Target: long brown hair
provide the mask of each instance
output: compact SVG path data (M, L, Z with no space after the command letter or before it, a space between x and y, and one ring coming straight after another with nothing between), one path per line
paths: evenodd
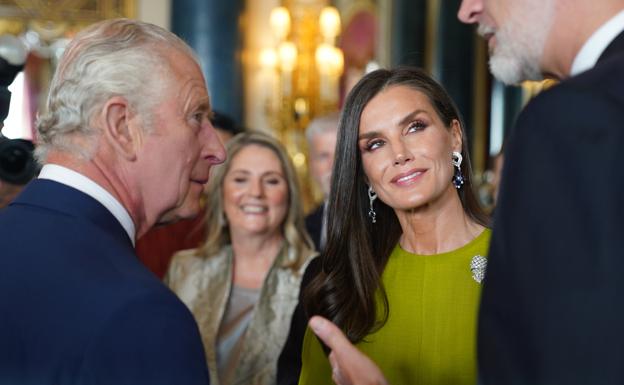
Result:
M357 342L383 325L388 317L388 300L381 282L381 275L389 257L403 231L393 209L379 200L374 203L378 221L373 225L367 215L369 203L358 140L361 113L370 100L387 87L396 86L405 86L423 93L428 99L446 127L450 129L454 119L460 123L463 136L462 147L464 184L458 192L461 203L467 216L477 223L487 226L489 219L479 205L472 188L471 166L463 120L456 106L443 87L422 70L408 67L401 67L389 70L377 70L366 75L358 82L347 97L339 125L336 156L334 164L328 210L328 228L326 248L321 256L321 271L310 283L304 293L304 304L307 315L320 314L331 320L341 328L352 342ZM378 293L382 301L382 315L377 315L375 297Z

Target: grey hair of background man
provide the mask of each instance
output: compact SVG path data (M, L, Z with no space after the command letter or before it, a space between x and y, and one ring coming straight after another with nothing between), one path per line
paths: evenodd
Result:
M37 127L39 141L36 154L39 161L44 162L50 149L65 152L87 159L92 158L97 148L99 132L92 122L98 111L111 97L120 96L127 100L132 114L140 114L145 131L149 131L151 124L149 111L162 99L158 86L162 87L169 64L166 54L174 48L199 63L195 54L183 41L172 33L156 25L129 19L114 19L97 23L80 32L69 44L58 65L51 83L46 112L38 118Z
M330 113L330 114L319 117L312 120L306 129L305 135L308 143L311 143L313 138L317 135L328 132L337 132L338 128L339 120L340 116L339 112Z

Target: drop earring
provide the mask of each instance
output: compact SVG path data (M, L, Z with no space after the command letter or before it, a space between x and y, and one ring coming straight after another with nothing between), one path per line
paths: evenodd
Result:
M464 177L461 172L461 165L463 158L460 152L454 151L452 154L452 163L454 167L454 174L452 178L452 183L456 189L460 189L464 183Z
M375 213L373 202L377 199L377 195L370 185L368 188L368 192L370 211L369 209L368 215L371 219L372 223L376 223L376 211Z

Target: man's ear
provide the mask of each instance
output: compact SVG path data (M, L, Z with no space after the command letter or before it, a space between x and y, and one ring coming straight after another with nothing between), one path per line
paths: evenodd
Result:
M119 154L124 158L131 161L136 159L137 150L141 140L141 131L132 118L133 114L131 113L129 103L126 98L120 96L116 96L109 99L104 105L102 111L102 116L103 136L115 152Z
M456 119L454 119L451 124L451 135L452 137L451 142L453 151L462 152L463 144L463 133L460 122Z

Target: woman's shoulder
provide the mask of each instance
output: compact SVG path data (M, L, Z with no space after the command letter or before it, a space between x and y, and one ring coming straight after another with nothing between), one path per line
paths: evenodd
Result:
M312 260L318 255L318 252L305 246L301 247L293 246L295 245L286 244L286 246L281 250L279 255L274 264L278 269L286 271L290 274L301 277L307 269L310 262Z
M485 227L481 233L475 238L473 242L474 242L476 247L483 249L484 249L486 253L488 249L489 251L489 246L491 241L492 231L489 227Z
M211 263L211 261L218 260L227 257L228 253L229 247L225 246L218 252L209 256L202 248L197 248L182 250L175 253L172 258L171 263L190 265L204 264Z
M196 249L188 249L179 251L174 254L171 259L170 264L170 269L175 267L190 266L188 267L195 266L199 264L203 264L207 258L201 254L200 249L194 248Z
M178 251L174 253L172 257L172 261L180 262L193 260L197 258L198 258L198 254L199 250L198 248L194 248L192 249L187 249Z
M197 299L200 292L209 291L213 291L219 287L223 287L230 276L228 272L232 267L231 258L227 258L232 254L227 252L227 248L214 255L205 256L193 249L181 251L176 253L170 264L164 279L164 283L171 289L188 305Z
M476 236L469 242L465 245L455 250L450 253L457 254L479 254L486 257L488 251L491 238L491 229L487 227L482 227Z
M490 228L485 227L481 227L478 231L476 236L468 241L464 244L454 249L436 254L431 254L421 255L413 253L404 249L399 242L397 242L391 253L389 262L395 262L400 259L409 258L416 255L423 258L419 258L423 263L427 260L435 258L436 259L441 259L438 257L458 257L478 254L486 257L489 248L492 232Z
M175 253L170 262L167 274L168 281L176 280L187 276L191 274L197 274L213 270L213 267L220 266L227 261L228 251L229 248L225 247L214 255L208 255L203 252L201 248L183 250Z

